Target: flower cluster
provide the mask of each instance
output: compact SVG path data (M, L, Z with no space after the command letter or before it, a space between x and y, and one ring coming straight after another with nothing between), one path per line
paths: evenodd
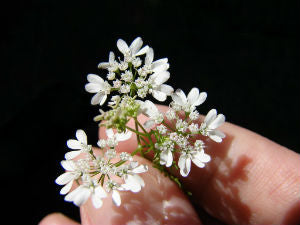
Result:
M64 185L60 192L62 195L68 194L64 197L66 201L74 202L75 205L80 206L85 203L88 199L90 197L95 208L100 208L102 205L102 199L107 197L107 193L112 192L112 199L115 205L120 206L121 202L119 191L126 191L139 192L144 185L145 185L143 179L137 174L146 172L148 169L146 165L139 165L128 152L123 152L118 155L115 149L119 142L128 140L132 134L131 132L121 133L114 133L112 129L108 129L106 132L108 139L100 139L97 144L101 149L97 151L93 151L92 146L87 144L87 136L83 130L76 130L76 136L77 140L74 139L68 140L67 144L69 148L75 150L65 154L65 160L61 161L61 165L67 171L56 179L56 183L60 185ZM74 181L79 185L72 192L71 189L74 185ZM79 159L75 158L80 155Z
M138 192L146 185L139 174L147 172L148 167L133 160L133 156L137 154L151 161L153 165L167 175L178 184L178 178L174 179L167 168L178 169L182 177L188 176L193 162L197 167L202 168L212 159L205 151L205 138L207 137L216 142L221 142L225 135L217 128L225 122L225 116L213 109L208 112L205 118L201 120L199 111L197 109L207 98L206 92L199 92L199 88L192 88L187 96L181 89L175 90L165 82L170 78L168 58L154 60L154 51L150 46L143 46L142 38L138 37L128 46L126 42L120 38L117 42L117 48L122 53L123 57L116 57L114 52L110 52L108 62L100 62L97 68L106 70L105 78L95 74L87 74L88 82L85 86L86 91L94 94L91 100L92 105L102 105L108 100L109 110L104 111L100 107L100 114L93 119L106 128L107 139L100 139L97 143L99 149L87 144L87 136L83 130L77 130L76 139L68 140L67 145L72 151L67 152L61 164L66 171L55 180L57 184L64 185L60 192L65 195L65 199L81 207L90 197L95 208L102 207L102 199L107 197L110 192L115 206L121 206L121 197L119 192L125 191ZM119 152L115 149L119 142L129 140L134 133L139 146L130 154L126 152ZM163 103L169 96L172 100L167 111L162 111L151 101L144 98L149 97ZM141 113L149 119L141 125L138 117ZM131 127L127 124L130 120L134 121L135 127Z

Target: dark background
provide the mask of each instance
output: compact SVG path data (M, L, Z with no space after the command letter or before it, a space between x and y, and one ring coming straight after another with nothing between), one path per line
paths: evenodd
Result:
M74 218L80 219L77 208L69 203L65 203L54 180L62 172L59 163L67 149L65 143L67 139L74 137L76 129L81 128L86 130L91 141L95 144L97 139L97 124L92 121L93 116L98 115L98 107L90 105L91 94L84 92L87 73L99 73L97 63L108 60L108 54L110 50L116 51L116 42L119 37L130 43L136 36L142 36L144 43L154 47L155 58L169 57L171 77L168 83L177 88L181 88L186 92L195 86L208 93L208 100L199 110L204 114L211 108L215 107L220 113L224 113L229 121L257 132L287 147L299 152L299 50L297 33L299 29L299 4L291 1L247 1L229 0L171 1L167 0L129 1L100 1L96 3L77 3L73 1L37 1L11 2L9 6L1 7L1 89L1 108L0 112L1 126L1 186L7 218L13 218L8 224L37 224L40 219L48 213L55 211L60 211Z

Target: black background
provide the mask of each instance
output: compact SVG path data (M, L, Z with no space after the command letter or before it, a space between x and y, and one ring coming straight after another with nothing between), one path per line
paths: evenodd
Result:
M136 36L142 36L144 43L154 47L155 58L169 57L171 77L168 83L187 92L194 86L209 93L207 101L199 110L204 114L211 108L215 107L221 113L225 114L228 121L252 130L294 150L299 152L299 53L297 32L299 28L299 4L291 1L243 1L233 0L171 1L167 0L127 1L114 0L91 3L77 3L73 1L37 1L11 2L9 6L1 7L1 53L3 58L1 68L1 164L1 186L7 218L12 218L8 224L35 224L49 212L60 211L74 218L79 219L77 208L69 203L65 203L54 180L62 172L59 163L67 149L65 143L67 139L74 137L76 129L81 128L87 131L90 141L95 144L97 139L97 124L92 121L93 116L98 115L98 107L90 105L91 94L84 92L87 73L101 73L97 68L98 62L107 61L110 49L116 52L116 42L119 37L130 43Z

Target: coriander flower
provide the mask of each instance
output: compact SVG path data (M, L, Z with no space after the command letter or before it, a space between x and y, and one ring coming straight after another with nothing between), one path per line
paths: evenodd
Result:
M173 93L174 89L169 85L164 84L169 78L170 77L170 73L167 71L159 71L161 72L156 72L149 77L148 81L150 89L149 88L149 93L151 93L154 98L162 102L166 100L167 96L171 95Z
M99 76L95 74L88 74L87 79L90 82L84 86L87 92L92 93L97 93L92 97L91 102L92 105L96 105L98 104L103 105L105 102L107 98L107 95L110 94L111 89L111 85L106 81L105 81Z
M127 43L124 40L120 39L117 42L117 46L120 52L124 55L124 59L126 62L130 62L135 59L136 56L142 55L146 53L148 51L149 47L150 46L146 46L141 49L143 42L141 38L139 37L138 37L131 43L132 44L128 47Z
M132 132L130 131L128 131L120 133L114 133L112 129L106 129L106 134L108 138L107 137L106 143L108 147L113 148L116 146L117 146L118 142L123 141L125 141L131 138L132 134ZM99 145L100 147L100 144L98 141Z
M103 198L107 197L107 193L104 190L95 180L92 180L88 182L85 182L78 187L67 195L65 196L65 200L69 202L73 202L75 205L80 206L84 204L88 199L91 195L92 202L94 207L96 208L100 208L103 204L102 199Z
M121 198L119 193L118 190L122 190L124 189L119 186L121 185L111 179L109 179L106 183L106 191L108 192L112 191L112 199L113 203L117 206L120 206L121 204Z
M216 142L222 142L222 138L226 137L224 136L226 135L222 132L214 129L216 129L217 128L225 122L225 116L222 114L217 115L217 113L216 109L211 109L207 114L203 122L200 127L200 131L202 135L207 136Z
M159 124L162 123L163 119L164 119L163 115L157 108L154 103L148 100L145 101L145 102L138 100L136 101L141 105L140 108L141 112L145 115L149 117L149 120L144 123L144 127L146 128L150 128L151 127L155 124Z
M76 136L77 140L73 139L71 139L67 141L67 145L70 149L74 149L76 151L71 151L65 154L65 158L68 160L70 160L76 157L83 152L88 152L92 150L92 146L87 144L87 137L84 131L79 129L79 130L76 131Z
M191 112L194 111L195 107L200 105L201 104L205 101L207 96L206 92L203 92L199 93L199 89L197 88L192 88L187 97L184 92L180 89L177 89L171 96L173 100L173 103L171 104L175 104L175 109L176 108L178 108L176 106L180 106L181 109L187 112Z
M178 161L178 165L180 169L180 174L184 177L188 176L189 173L191 168L191 160L197 167L202 168L206 165L204 164L210 161L210 156L204 152L203 148L199 148L202 150L199 150L196 148L193 149L188 149L184 151L182 151Z
M169 67L168 60L167 58L160 59L153 62L154 54L154 52L152 48L149 48L149 49L146 54L144 67L139 70L140 77L141 76L143 77L147 75L147 74L154 73L152 72L157 73L162 72L168 70Z
M166 167L170 167L172 165L173 161L173 156L172 152L174 148L174 144L173 142L169 140L166 140L159 144L158 143L154 146L157 148L161 151L160 156L160 163L161 165L165 165Z
M118 63L115 59L115 56L113 52L110 52L109 55L109 62L102 62L98 64L98 68L101 69L106 69L110 72L115 72L118 68Z
M60 162L62 166L67 172L64 173L59 176L55 181L57 184L62 185L66 185L61 189L60 194L62 194L63 195L69 192L73 184L73 181L79 179L82 173L81 170L77 167L74 161L70 160L64 160Z
M147 165L138 165L138 162L134 161L129 164L129 166L124 165L126 166L126 167L123 172L125 174L121 177L124 179L125 183L120 186L126 191L129 190L135 193L140 191L142 187L146 186L145 185L144 180L137 174L142 173L149 171Z

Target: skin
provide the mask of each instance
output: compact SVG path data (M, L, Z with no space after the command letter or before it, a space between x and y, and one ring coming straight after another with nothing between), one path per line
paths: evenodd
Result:
M181 177L177 171L169 171L179 177L185 188L193 193L192 197L188 198L177 185L151 166L151 162L136 155L135 160L148 165L149 171L142 175L146 185L140 193L121 192L122 203L120 207L114 206L110 197L104 199L102 209L94 209L89 199L80 209L82 225L101 224L235 224L296 224L300 222L300 155L251 131L227 122L218 129L226 133L226 137L221 144L205 139L206 147L205 151L212 159L205 168L192 167L189 176L185 178ZM41 221L39 225L78 225L78 223L59 213L54 213L47 216ZM131 139L125 142L120 142L116 151L134 151L137 145L136 138L134 134ZM100 128L99 135L102 139L106 136L104 128ZM139 119L142 123L147 119L140 115ZM167 107L159 106L160 111L166 111ZM134 123L130 123L130 127L134 127Z

